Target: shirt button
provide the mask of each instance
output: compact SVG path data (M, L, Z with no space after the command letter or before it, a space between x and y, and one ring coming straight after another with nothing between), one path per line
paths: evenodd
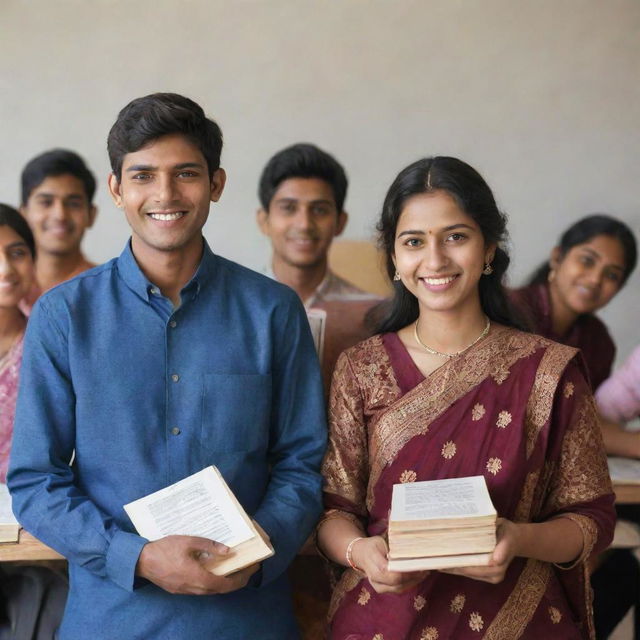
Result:
M173 427L171 430L171 434L174 435L179 435L181 432L180 428L176 427Z
M177 326L177 322L175 320L171 320L169 323L169 325L171 328L175 328Z
M171 378L173 381L174 382L178 382L179 378L179 375L177 374L172 374Z

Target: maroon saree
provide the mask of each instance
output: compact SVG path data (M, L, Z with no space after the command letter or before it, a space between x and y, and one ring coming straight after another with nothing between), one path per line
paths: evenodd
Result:
M517 522L537 522L561 515L571 518L584 534L584 552L569 568L517 557L511 564L504 581L496 585L434 571L420 584L403 594L377 594L362 575L350 569L344 572L334 592L330 612L330 637L337 640L396 640L558 638L565 640L594 637L585 559L610 543L614 525L613 497L592 397L575 350L543 338L494 325L488 337L460 356L450 360L425 379L414 364L396 334L377 335L345 352L338 361L331 392L329 449L324 463L326 518L341 517L359 520L370 535L385 535L393 483L484 474L498 515Z

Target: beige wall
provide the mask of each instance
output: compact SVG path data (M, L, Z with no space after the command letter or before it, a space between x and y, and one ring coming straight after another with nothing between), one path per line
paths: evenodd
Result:
M352 182L347 204L351 217L346 236L357 239L369 237L385 191L398 170L418 157L435 153L461 156L484 174L510 218L514 260L513 281L518 282L548 251L562 228L583 214L599 210L616 213L640 232L639 162L640 46L640 2L634 0L349 0L163 0L0 0L0 200L17 203L19 169L33 155L52 146L67 146L82 153L99 176L99 220L85 241L88 255L99 262L119 253L127 236L127 225L106 196L106 134L118 111L129 99L157 90L173 90L194 97L221 124L227 141L222 161L229 174L228 188L205 230L216 251L258 269L268 260L267 244L255 228L256 184L262 166L272 152L295 141L312 141L333 152L346 166ZM638 274L604 314L623 352L638 341Z

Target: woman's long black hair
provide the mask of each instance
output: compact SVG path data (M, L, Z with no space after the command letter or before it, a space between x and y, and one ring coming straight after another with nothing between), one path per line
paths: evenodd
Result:
M557 246L560 253L560 259L564 258L568 251L578 245L587 243L597 236L607 235L618 240L622 246L625 257L624 271L620 286L624 284L635 267L637 260L637 249L635 237L629 227L624 223L606 214L599 213L590 215L579 220L572 225L563 233ZM546 283L551 269L548 260L535 270L529 279L528 284Z
M509 326L522 328L523 324L508 301L503 282L510 259L504 247L507 237L505 215L499 211L491 190L479 173L469 165L457 158L442 156L438 156L418 160L401 171L388 190L377 227L379 243L385 254L387 274L393 283L394 294L391 298L374 308L368 317L368 321L378 333L397 331L418 319L419 311L417 298L405 288L402 282L392 280L396 270L393 261L396 230L399 218L408 199L420 194L444 191L454 198L460 208L476 222L480 228L486 244L496 244L495 256L491 264L493 271L490 275L483 275L479 282L480 303L485 314L493 321Z
M31 230L24 217L14 208L6 204L0 203L0 226L8 226L20 236L26 243L33 259L35 259L36 251L34 238Z

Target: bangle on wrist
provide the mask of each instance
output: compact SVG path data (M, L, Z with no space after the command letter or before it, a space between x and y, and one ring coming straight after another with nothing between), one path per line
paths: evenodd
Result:
M347 546L345 555L348 565L354 570L362 573L362 569L361 569L354 564L352 558L352 552L354 544L360 540L364 540L364 537L357 537L352 539Z

